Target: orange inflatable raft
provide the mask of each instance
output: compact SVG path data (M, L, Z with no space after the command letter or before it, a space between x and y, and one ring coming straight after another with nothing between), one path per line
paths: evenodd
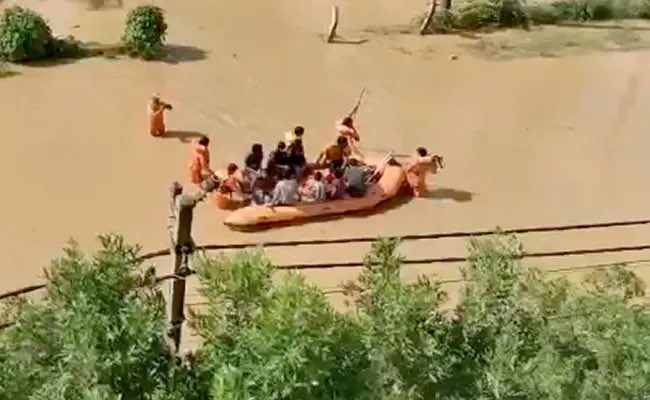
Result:
M319 203L303 203L292 206L282 206L274 207L251 205L234 211L224 219L224 224L233 229L249 229L276 224L283 224L317 217L337 215L373 209L381 203L394 197L398 194L405 181L405 173L401 165L391 162L383 168L383 172L378 182L370 185L365 196L360 198L350 198Z

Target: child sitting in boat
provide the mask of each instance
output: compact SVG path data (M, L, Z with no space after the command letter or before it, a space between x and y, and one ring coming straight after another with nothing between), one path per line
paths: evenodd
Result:
M312 175L310 177L301 191L301 201L308 203L312 203L323 202L327 200L327 195L325 183L323 181L323 177L321 171L317 171Z
M266 173L260 176L255 182L252 188L251 193L251 198L252 202L256 205L263 205L267 203L271 200L276 183L276 179L272 176Z
M347 196L347 191L344 179L344 173L342 169L339 168L335 169L331 169L329 174L328 174L325 182L327 194L328 199L334 200L346 198Z
M351 197L361 197L365 196L367 189L367 182L370 178L370 174L368 174L368 170L363 168L355 159L351 159L350 163L344 171L344 179L347 192Z
M283 172L282 178L275 186L272 197L268 205L272 207L284 205L287 206L296 204L299 200L298 184L293 171L291 169Z
M237 173L239 169L237 165L232 163L227 166L227 175L220 183L217 189L216 198L215 200L218 207L222 209L229 209L234 208L236 204L244 202L247 197L244 192L241 180Z
M240 179L236 175L239 169L237 165L233 163L230 163L227 168L227 176L222 180L220 185L218 189L219 193L231 195L235 193L243 193L242 187Z

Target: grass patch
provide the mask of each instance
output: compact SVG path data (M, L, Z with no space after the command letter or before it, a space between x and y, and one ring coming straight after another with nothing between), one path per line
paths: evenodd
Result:
M490 35L483 36L471 43L462 45L481 57L494 60L507 60L519 58L540 57L554 57L598 51L617 51L650 49L650 31L637 31L632 28L620 29L581 29L552 26L536 27L530 31L514 30L501 31Z

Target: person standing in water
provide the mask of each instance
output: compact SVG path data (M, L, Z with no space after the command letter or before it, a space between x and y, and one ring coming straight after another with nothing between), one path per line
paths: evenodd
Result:
M201 136L198 140L192 143L192 149L191 158L189 166L190 179L192 183L201 184L206 179L211 176L214 176L214 172L210 168L210 155L208 145L209 147L210 139L206 136Z
M148 105L148 111L150 123L150 134L155 137L164 135L166 131L164 121L164 112L167 110L172 110L172 106L162 101L158 94L153 94Z
M421 197L425 196L427 191L426 184L426 176L430 173L436 173L439 168L443 168L442 157L435 155L429 155L427 151L424 147L418 147L414 156L406 168L407 177L407 181L413 193L417 197Z

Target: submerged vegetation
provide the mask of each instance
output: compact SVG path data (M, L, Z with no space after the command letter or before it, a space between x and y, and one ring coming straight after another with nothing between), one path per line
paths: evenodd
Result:
M437 11L429 27L430 31L472 30L484 28L513 27L528 28L532 25L556 24L558 23L600 21L623 19L650 19L650 0L539 0L535 1L517 0L458 0L452 7ZM418 17L415 22L419 24L423 21L423 17Z
M155 6L140 6L130 11L127 18L124 35L120 43L112 46L92 46L83 44L72 37L61 38L54 37L51 29L44 18L35 11L17 6L12 6L5 9L0 16L0 60L17 63L50 59L58 59L75 58L98 55L107 53L116 54L123 53L149 60L159 58L164 55L164 36L167 28L162 10Z
M125 32L122 41L126 50L129 54L147 59L152 59L159 58L163 53L163 44L167 28L162 8L154 6L139 6L129 12L126 22Z
M37 60L48 58L55 58L59 56L62 49L67 49L67 43L61 39L55 39L50 28L44 19L34 11L17 6L13 6L4 10L0 18L0 58L10 62L19 62Z
M137 247L128 245L118 236L101 237L102 250L87 258L72 244L47 272L46 294L36 302L25 300L6 306L6 316L17 323L0 332L0 399L152 399L161 400L200 399L382 399L541 399L556 400L641 399L650 396L650 316L644 306L629 304L646 289L638 278L622 267L598 270L588 275L581 286L560 278L553 279L519 261L522 248L514 238L501 236L469 243L470 261L462 270L465 283L458 305L452 313L445 306L446 294L435 280L423 277L409 284L400 279L401 260L396 239L376 241L357 280L344 285L352 313L334 310L321 290L306 283L300 274L288 274L279 284L273 277L276 268L260 253L240 253L231 257L199 258L197 270L206 307L193 313L190 323L203 342L197 351L177 358L169 349L164 338L165 315L162 295L150 273L141 273Z

